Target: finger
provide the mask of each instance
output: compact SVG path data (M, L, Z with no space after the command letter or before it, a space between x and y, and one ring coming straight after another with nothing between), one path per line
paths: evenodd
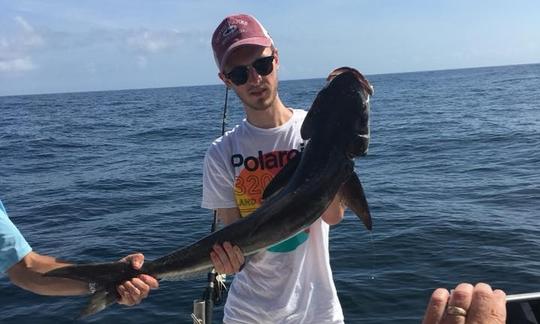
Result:
M231 269L234 273L238 272L242 264L239 259L233 247L229 242L225 242L222 247L226 250L227 256L231 264L232 269Z
M471 303L472 295L474 287L470 284L466 283L461 283L454 289L450 295L448 302L448 306L455 306L461 308L466 311L469 309ZM466 317L461 315L452 314L448 314L447 310L441 323L448 324L462 324L466 323Z
M147 285L152 289L156 289L159 288L159 283L157 279L149 275L143 274L138 277L140 279Z
M495 318L494 322L502 324L506 322L506 315L507 317L506 308L506 294L503 290L496 289L494 292L495 302L495 306L493 310L493 313Z
M220 260L222 265L223 265L223 269L224 273L228 274L233 273L232 265L231 264L228 256L223 247L219 245L215 245L214 248L214 252L216 253Z
M137 304L140 302L141 298L141 291L136 287L135 287L131 281L128 281L124 283L124 287L126 287L128 294L128 298L133 304Z
M125 297L127 294L126 288L121 285L120 284L117 288L117 291L120 297L119 298L117 301L119 304L126 304L126 299Z
M240 266L239 271L242 268L245 262L245 258L243 253L241 249L237 246L233 246L235 247L233 248L237 258L239 260Z
M140 253L136 253L129 256L128 257L128 262L129 260L131 264L134 269L139 270L142 266L144 262L144 255Z
M440 323L443 317L448 300L449 296L449 292L446 289L440 288L434 291L428 304L422 324L436 324Z
M134 287L138 289L140 293L139 296L134 296L137 297L140 299L139 302L143 299L147 297L150 290L150 287L140 279L138 278L133 278L130 282L132 283Z
M133 299L129 293L127 287L126 289L125 285L119 285L117 288L117 290L120 296L120 298L117 302L117 303L128 306L133 306L135 303Z
M502 300L501 293L494 294L491 287L484 283L478 283L474 288L474 289L470 312L468 315L469 323L500 323L504 322L504 317L500 317L506 313L500 309L506 304Z
M141 267L144 261L144 255L140 253L135 253L126 256L119 260L119 262L123 262L132 264L133 268L137 270Z
M221 260L217 254L218 253L216 253L212 251L210 254L211 260L215 269L217 273L223 274L225 273L223 263L222 265Z

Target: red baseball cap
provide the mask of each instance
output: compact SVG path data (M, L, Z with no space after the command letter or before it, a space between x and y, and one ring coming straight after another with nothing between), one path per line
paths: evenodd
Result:
M268 33L259 21L252 16L245 14L235 14L227 17L221 22L214 32L212 38L212 46L216 63L222 73L224 64L232 51L239 46L248 45L254 45L266 47L272 46L273 42Z

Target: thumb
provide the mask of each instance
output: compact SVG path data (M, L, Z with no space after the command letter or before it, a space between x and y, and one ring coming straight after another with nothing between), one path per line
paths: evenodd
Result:
M129 255L120 260L123 262L126 262L131 263L132 267L137 270L139 270L142 266L144 262L144 255L141 253L135 253L130 255Z

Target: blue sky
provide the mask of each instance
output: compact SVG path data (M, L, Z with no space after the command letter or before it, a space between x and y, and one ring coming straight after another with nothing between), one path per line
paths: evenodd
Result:
M144 88L212 84L219 83L210 45L212 31L227 14L242 12L253 14L265 25L279 49L281 64L280 79L322 78L334 67L344 65L355 66L368 75L386 73L532 63L540 63L540 0L511 1L459 0L405 1L399 0L245 1L195 0L114 1L94 0L63 1L59 0L0 0L0 95Z

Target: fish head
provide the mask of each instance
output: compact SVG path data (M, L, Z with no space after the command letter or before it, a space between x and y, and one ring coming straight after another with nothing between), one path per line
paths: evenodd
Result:
M374 90L367 80L356 69L344 67L336 70L342 70L337 73L329 76L329 82L318 94L302 126L301 132L304 139L311 138L315 133L321 133L332 139L337 146L338 142L344 146L345 152L349 158L365 155L368 149L370 136L369 119L370 106L369 99Z

